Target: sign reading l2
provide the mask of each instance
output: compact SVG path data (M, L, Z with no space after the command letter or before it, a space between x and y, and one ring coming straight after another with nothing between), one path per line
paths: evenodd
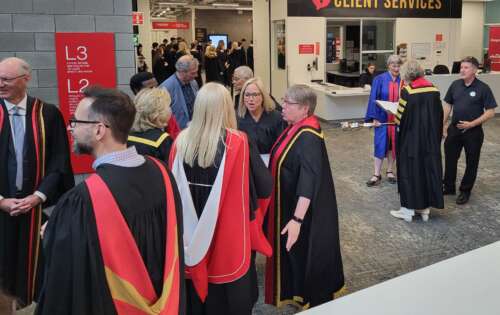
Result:
M399 17L410 18L461 18L462 10L462 0L288 0L288 16L312 16L335 17L386 17L395 18Z

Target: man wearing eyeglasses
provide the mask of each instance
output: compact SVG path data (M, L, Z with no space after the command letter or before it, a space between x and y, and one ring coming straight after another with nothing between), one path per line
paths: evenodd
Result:
M74 179L71 168L67 135L61 113L56 106L44 102L27 94L27 87L31 77L30 65L20 58L6 58L0 62L0 282L4 291L15 297L20 307L31 303L37 292L37 275L41 273L40 236L40 226L46 218L41 209L54 204L62 194L74 185Z
M127 140L136 112L133 102L126 94L118 90L90 87L83 91L84 97L80 102L68 127L74 140L74 152L82 154L91 154L95 159L93 166L95 173L64 195L57 204L47 225L44 235L44 249L47 260L44 284L35 315L78 315L97 314L101 315L130 314L184 314L184 269L182 235L182 207L175 181L164 163L138 154L134 146L127 147Z

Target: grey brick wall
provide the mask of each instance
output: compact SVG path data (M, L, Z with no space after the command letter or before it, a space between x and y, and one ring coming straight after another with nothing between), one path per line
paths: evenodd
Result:
M0 0L0 60L13 55L27 60L33 67L33 78L29 88L29 93L42 99L47 102L58 104L58 96L54 37L55 32L115 32L115 47L117 82L119 89L131 94L128 84L129 79L135 72L135 66L131 16L132 0Z

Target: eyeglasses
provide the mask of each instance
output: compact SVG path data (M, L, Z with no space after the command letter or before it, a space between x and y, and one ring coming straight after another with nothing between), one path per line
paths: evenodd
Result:
M86 124L101 124L105 126L106 128L110 128L110 126L99 121L95 121L81 120L76 119L72 118L73 119L69 119L69 123L68 124L71 128L75 128L77 123Z
M18 79L27 75L28 74L24 74L14 77L10 78L4 77L0 77L0 81L2 81L6 83L10 83L17 79Z
M282 104L293 105L301 105L299 104L301 103L293 102L284 98L281 99L282 103Z
M244 97L249 98L253 98L263 95L260 93L244 93Z

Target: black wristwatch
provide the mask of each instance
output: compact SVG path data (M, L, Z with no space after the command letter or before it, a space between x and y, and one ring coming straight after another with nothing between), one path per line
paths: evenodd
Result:
M292 218L292 220L296 222L297 223L301 224L303 223L303 219L301 219L294 215Z

